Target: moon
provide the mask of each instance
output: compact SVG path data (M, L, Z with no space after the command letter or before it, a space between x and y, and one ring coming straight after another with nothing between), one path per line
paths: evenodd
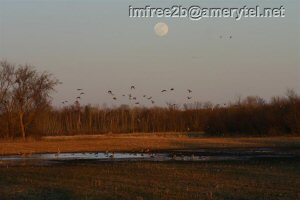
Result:
M154 31L156 35L161 37L166 35L168 33L169 29L167 24L162 22L157 23L154 27Z

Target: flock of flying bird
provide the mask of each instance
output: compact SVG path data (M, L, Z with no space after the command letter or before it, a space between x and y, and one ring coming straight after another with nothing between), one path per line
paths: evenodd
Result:
M140 103L137 98L135 95L134 97L131 93L127 95L130 101L132 101L133 100L136 105L139 105ZM142 98L148 100L152 103L150 104L155 104L155 102L152 97L153 96L148 96L144 94L142 97L144 97ZM112 96L112 99L116 101L117 99L117 98L113 92L111 91L113 90L108 90L107 93ZM130 88L131 90L135 90L136 88L133 84ZM162 92L160 93L165 93L169 90L164 89L160 91ZM192 92L192 90L188 89L187 90L190 95ZM187 96L187 99L192 99L192 97L191 96ZM174 88L170 88L170 91L174 91L175 90ZM126 95L124 94L122 94L122 97L126 97Z
M137 98L130 93L130 94L127 95L130 101L135 101L134 103L137 105L141 104L140 103ZM78 103L82 96L83 95L85 94L81 88L78 88L77 90L79 93L76 99L75 104L76 102ZM152 103L150 104L155 104L155 102L152 97L152 96L143 95L143 98L150 101ZM111 98L115 101L119 100L118 99L112 91L113 90L108 90L107 93L113 97ZM131 90L135 90L136 88L133 84L130 88ZM164 89L160 91L163 93L164 93L168 91L169 90ZM190 94L192 93L192 90L188 89L187 88L187 92ZM189 99L188 100L192 99L192 95L191 97L190 95L185 98ZM62 101L62 104L66 104L69 102L67 101ZM223 37L223 35L219 35L220 39L224 38ZM170 91L174 91L174 88L170 88ZM232 39L232 35L231 35L227 38ZM123 93L122 97L126 97L125 93L124 95Z
M129 100L134 102L135 105L139 105L140 103L137 97L135 96L131 93L127 94L122 94L122 98L123 97L129 96L128 97ZM86 95L85 94L81 88L79 88L78 87L77 92L79 92L76 98L75 104L76 102L77 104L82 97L82 95ZM149 96L145 94L142 97L143 100L147 100L148 101L152 104L155 104L155 101L152 96ZM118 99L116 95L114 94L112 90L108 90L107 93L109 95L112 97L112 100L117 101ZM192 99L191 93L192 95L192 91L191 89L187 89L188 94L190 94L186 97L188 100ZM176 89L172 88L168 89L170 90L165 89L161 90L161 93L165 93L169 91L173 91ZM130 88L131 91L135 90L136 88L133 84ZM68 101L67 100L60 102L64 105L68 103Z
M77 90L79 93L76 98L75 104L76 103L80 102L79 101L82 97L82 95L86 94L82 91L84 90L79 88ZM61 102L63 103L61 104L65 104L64 105L68 103L68 101L66 100Z
M232 35L231 35L227 38L232 39ZM223 37L223 35L218 36L220 37L221 40Z

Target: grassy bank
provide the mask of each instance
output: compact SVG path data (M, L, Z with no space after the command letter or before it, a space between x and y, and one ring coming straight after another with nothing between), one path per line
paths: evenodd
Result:
M14 140L8 141L0 141L0 154L38 153L39 152L64 152L95 151L118 151L122 152L129 151L141 151L145 149L150 149L150 151L159 151L177 149L217 148L251 147L271 147L300 148L300 137L277 137L249 138L243 137L227 138L191 137L181 134L164 134L132 134L128 135L122 134L115 134L95 136L86 136L66 137L62 136L46 138L40 140L18 141Z
M0 195L1 199L99 199L252 199L300 199L300 160L265 161L251 161L192 163L155 163L139 162L131 163L127 162L119 163L84 164L70 165L57 165L49 167L32 167L28 166L18 167L4 167L0 168Z

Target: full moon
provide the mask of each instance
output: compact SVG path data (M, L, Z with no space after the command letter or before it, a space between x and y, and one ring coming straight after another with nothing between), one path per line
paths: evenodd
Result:
M154 26L154 30L155 34L161 37L166 35L168 33L169 29L167 24L165 23L160 22L158 23Z

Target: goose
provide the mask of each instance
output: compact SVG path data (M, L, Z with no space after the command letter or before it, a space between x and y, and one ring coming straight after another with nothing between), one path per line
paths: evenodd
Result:
M173 154L172 157L173 160L176 160L176 154Z
M58 157L60 153L60 149L58 147L57 152L55 155L55 157Z
M114 158L114 152L112 152L112 154L108 157L113 158Z

